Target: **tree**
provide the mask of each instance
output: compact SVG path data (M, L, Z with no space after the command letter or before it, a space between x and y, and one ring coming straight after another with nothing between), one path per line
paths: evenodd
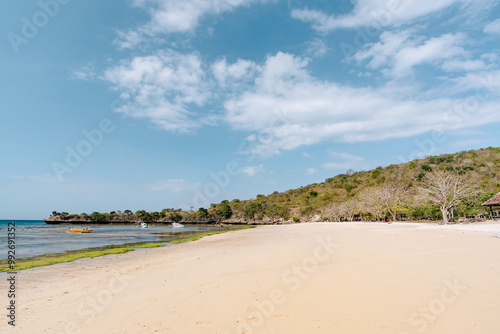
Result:
M333 203L325 209L325 212L324 212L327 218L331 219L333 221L339 222L343 216L344 214L341 205L343 203Z
M92 221L96 222L100 222L105 221L105 216L102 214L98 212L93 212L91 215L91 217Z
M353 221L355 215L359 212L358 205L358 201L351 199L340 203L335 203L331 205L327 208L325 213L333 220L338 221L342 218L346 219L348 221Z
M150 213L151 219L151 221L155 221L155 222L159 220L161 217L162 219L162 214L159 212L152 212Z
M135 214L140 220L144 222L148 222L152 221L152 219L151 214L147 212L144 210L139 210L135 212Z
M232 215L232 210L229 204L225 203L221 204L217 211L218 215L226 219L230 218Z
M245 217L246 217L250 219L254 219L255 215L260 213L261 215L263 212L263 207L261 203L256 202L252 202L243 210Z
M205 220L208 219L209 215L208 210L202 207L200 207L195 215L197 219Z
M221 204L216 204L212 205L210 209L209 208L210 219L216 222L216 223L220 223L223 219L227 219L231 217L232 215L232 210L230 205L226 203L219 203Z
M375 216L383 218L389 213L394 221L397 219L396 215L398 211L406 210L407 205L406 200L408 188L400 184L394 183L386 183L367 190L361 196L368 205Z
M288 219L290 215L289 209L286 207L274 204L273 206L268 208L267 211L267 216L273 218L277 218L279 217L284 219Z
M170 214L169 212L168 218L170 221L177 222L181 221L183 218L183 216L178 212L171 212Z
M448 217L450 209L457 205L461 200L473 195L476 192L472 184L471 178L466 174L461 174L449 171L435 170L435 171L426 175L424 179L425 185L418 188L423 197L428 200L439 206L444 224L448 223Z
M341 204L341 209L345 218L349 221L353 221L355 216L359 211L358 205L358 201L354 200L355 199L351 199L346 201Z

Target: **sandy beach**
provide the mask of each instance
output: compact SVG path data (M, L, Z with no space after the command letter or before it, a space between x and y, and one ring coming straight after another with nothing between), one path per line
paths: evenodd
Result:
M500 223L440 226L432 224L332 223L305 223L296 225L268 226L211 236L194 242L154 249L149 249L21 271L16 276L16 328L9 328L6 317L2 316L0 332L37 333L217 333L224 334L255 333L500 333L500 238L491 237L494 232L500 232ZM0 284L1 291L7 291L7 282L3 278ZM6 293L1 294L2 305L8 305Z

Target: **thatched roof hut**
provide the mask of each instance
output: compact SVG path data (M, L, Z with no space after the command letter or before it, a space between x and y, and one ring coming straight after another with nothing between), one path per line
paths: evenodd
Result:
M489 207L496 206L500 206L500 193L499 193L481 205L484 206L491 206Z
M481 205L484 206L489 206L491 211L491 217L494 218L493 211L493 206L500 206L500 193L499 193Z

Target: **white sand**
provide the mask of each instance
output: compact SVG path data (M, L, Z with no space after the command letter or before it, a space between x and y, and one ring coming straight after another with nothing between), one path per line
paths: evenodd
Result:
M211 236L195 242L162 248L144 250L23 271L17 274L18 306L16 333L29 333L272 333L500 333L500 239L491 237L492 232L500 232L500 224L457 225L353 223L313 223L281 226L264 226L254 229ZM7 332L6 318L2 317L0 332ZM6 293L1 294L2 305L7 305ZM0 290L6 292L6 282L2 279Z

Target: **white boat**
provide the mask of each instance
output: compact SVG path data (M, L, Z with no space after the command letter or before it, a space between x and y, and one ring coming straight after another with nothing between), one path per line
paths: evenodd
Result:
M141 228L148 228L148 224L144 222L141 222L140 226L141 224Z
M172 226L176 228L184 227L185 226L179 223L175 222L171 224L173 225Z

